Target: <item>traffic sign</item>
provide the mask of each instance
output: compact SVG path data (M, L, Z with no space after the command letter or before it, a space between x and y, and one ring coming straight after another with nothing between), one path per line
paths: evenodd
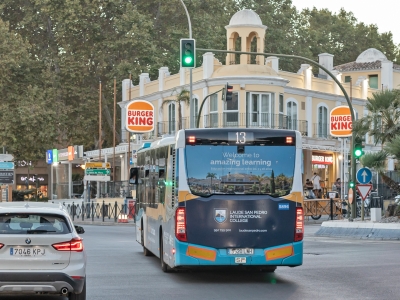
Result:
M353 198L354 200L353 194L354 196L353 191L353 190L351 187L348 192L348 199L351 205L353 202Z
M357 185L356 186L357 190L359 193L363 201L365 200L369 193L372 189L372 184L359 184Z
M111 172L110 169L85 169L85 175L110 175Z
M94 168L100 168L107 169L111 168L111 165L108 161L107 163L101 162L86 162L85 165L85 169Z
M0 169L5 170L13 170L14 168L14 162L0 162Z
M370 182L371 182L372 178L372 173L370 169L368 168L362 168L358 170L356 176L357 181L361 184L366 184Z
M0 154L0 161L13 161L14 159L13 155L11 154Z
M102 182L106 181L110 181L110 176L94 175L85 175L84 178L84 180L91 181L102 181Z

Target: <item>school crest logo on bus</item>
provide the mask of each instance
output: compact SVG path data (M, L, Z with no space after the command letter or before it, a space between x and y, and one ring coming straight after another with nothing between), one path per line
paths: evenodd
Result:
M219 223L222 223L226 221L226 209L215 209L215 215L214 219Z

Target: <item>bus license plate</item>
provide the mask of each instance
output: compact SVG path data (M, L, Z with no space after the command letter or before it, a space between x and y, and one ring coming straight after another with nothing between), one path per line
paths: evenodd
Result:
M250 248L230 248L232 249L228 249L228 254L233 255L250 255L254 254L254 249Z
M28 256L26 257L44 256L45 254L45 249L43 248L21 247L17 247L13 248L14 247L10 248L10 255L13 256Z
M245 264L246 262L246 257L235 257L235 263L240 264Z

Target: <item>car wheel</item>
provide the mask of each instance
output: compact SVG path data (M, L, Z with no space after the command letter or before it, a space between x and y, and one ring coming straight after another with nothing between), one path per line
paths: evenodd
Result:
M70 293L69 292L69 296L68 299L71 300L86 300L86 278L85 280L82 292L80 294Z
M151 256L151 252L144 246L144 229L142 225L141 234L141 238L143 250L143 254L146 256Z
M310 217L314 220L317 220L321 218L321 215L317 215L316 216L312 216Z
M165 262L163 258L164 253L163 250L163 238L161 235L160 244L160 255L161 267L162 271L167 273L170 272L170 268Z

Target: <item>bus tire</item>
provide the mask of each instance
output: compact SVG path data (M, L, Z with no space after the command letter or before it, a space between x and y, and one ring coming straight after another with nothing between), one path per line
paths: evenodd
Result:
M321 215L317 215L316 216L312 216L310 217L314 220L319 220L321 217Z
M163 256L164 255L163 248L163 240L162 233L161 231L160 246L160 255L161 267L162 271L166 273L170 272L171 268L165 263Z
M143 251L144 256L151 256L151 252L145 247L144 242L144 229L142 224L141 235L141 239L142 243Z

